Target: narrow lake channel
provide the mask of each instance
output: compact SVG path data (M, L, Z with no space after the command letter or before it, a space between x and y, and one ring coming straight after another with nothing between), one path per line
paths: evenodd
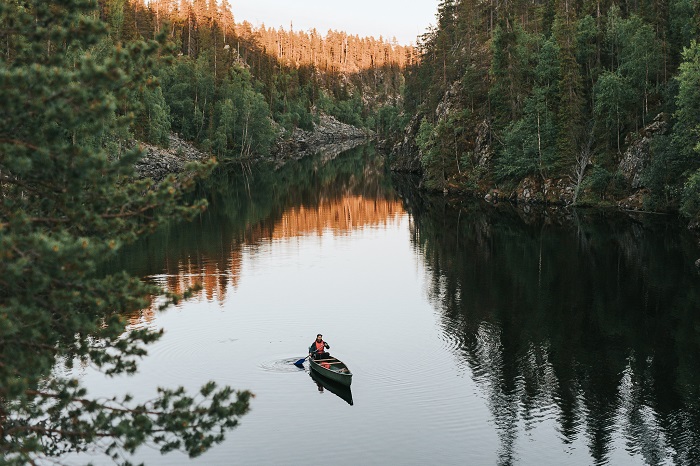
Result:
M700 464L700 278L693 262L700 256L697 243L673 218L583 211L518 211L509 206L492 207L464 200L452 202L417 190L410 181L391 175L370 144L334 156L321 154L270 172L254 169L244 177L217 173L200 191L210 199L210 209L195 222L171 226L129 249L115 265L179 292L198 282L204 287L195 297L163 312L148 308L131 317L131 325L165 330L134 376L109 379L87 367L76 370L93 395L134 394L137 399L151 398L158 386L198 388L208 380L255 392L250 411L225 441L194 461L178 453L161 456L156 450L142 449L132 460L155 464L307 465L318 461L331 465L481 465ZM323 334L332 354L343 360L354 373L351 391L335 393L291 363L303 356L318 332ZM75 463L102 462L104 458L81 455Z

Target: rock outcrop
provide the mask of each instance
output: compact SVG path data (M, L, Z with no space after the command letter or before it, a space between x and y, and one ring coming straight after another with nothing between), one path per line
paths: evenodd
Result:
M415 114L410 121L404 130L403 139L394 145L391 151L392 162L391 163L391 170L401 172L419 173L421 170L420 151L417 145L416 140L420 126L421 119L419 114Z
M643 187L642 177L651 160L651 143L654 137L665 133L667 125L664 115L660 114L647 126L628 140L628 147L618 167L623 176L635 192L618 203L621 208L632 210L642 210L644 198L649 191ZM568 177L541 180L535 177L527 177L522 180L514 191L506 198L519 203L541 203L551 205L572 205L575 187ZM493 189L485 193L484 197L488 202L493 202L503 198L504 194ZM488 142L476 143L476 147L488 154L481 157L488 163L490 159ZM488 134L486 127L477 133Z
M618 202L618 206L623 209L627 210L640 211L644 209L644 200L650 193L648 189L644 188L638 190L631 195L626 197Z
M435 110L435 116L437 122L447 120L451 115L456 113L460 107L461 81L454 81L447 89L444 94L441 101L438 104Z
M391 151L391 156L392 160L391 167L392 171L419 173L422 171L420 150L416 143L416 138L419 132L422 116L421 114L417 113L411 119L409 123L404 130L403 139L394 145ZM439 122L444 120L457 111L459 99L461 82L456 80L446 91L442 99L435 110L435 120Z
M667 128L667 124L665 120L665 116L662 112L653 121L639 132L630 134L626 139L628 146L618 167L622 175L633 189L639 189L643 187L642 177L645 169L648 167L651 161L651 142L655 136L664 134Z
M543 181L534 177L525 177L520 183L514 192L509 197L519 203L540 203L558 205L569 205L573 204L574 188L573 184L569 178L546 179Z
M140 144L145 153L141 159L135 164L135 169L137 177L142 178L151 178L155 181L161 181L169 174L183 172L188 162L205 160L211 156L200 151L190 143L181 139L175 134L169 135L169 148L164 148L145 143Z
M308 131L297 128L288 136L281 135L272 151L272 157L278 162L291 159L297 159L320 152L339 144L352 147L372 137L373 133L342 122L330 115L323 114L319 115L319 123L314 125L313 131Z
M480 169L485 172L490 170L494 154L491 138L491 127L488 120L484 120L475 127L476 136L474 142L474 158L476 162L476 166Z
M289 160L300 159L306 156L321 153L326 157L334 157L340 153L364 142L374 134L341 122L331 116L322 114L313 131L307 131L295 129L291 135L284 137L280 128L278 141L271 153L273 160L279 165ZM135 165L136 176L140 178L151 178L157 182L161 181L169 174L175 174L183 172L188 162L205 160L212 156L199 150L192 144L179 138L176 134L171 134L169 138L169 148L164 148L141 142L139 143L144 151L144 155Z

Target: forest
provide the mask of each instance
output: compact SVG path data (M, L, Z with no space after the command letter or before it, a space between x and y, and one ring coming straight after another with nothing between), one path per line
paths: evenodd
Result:
M145 443L164 453L179 449L194 458L221 441L249 410L253 393L207 382L194 393L181 387L160 389L150 401L138 402L129 397L94 400L71 370L88 364L109 376L134 373L147 348L163 334L147 327L124 333L129 314L151 306L151 296L161 296L163 309L193 295L197 288L169 292L120 270L105 270L104 262L117 259L121 249L170 222L195 219L208 207L201 192L194 191L201 179L227 179L214 166L269 156L278 140L298 128L310 129L321 113L375 132L382 141L406 141L418 154L425 187L445 191L507 194L528 185L536 201L548 202L543 186L557 186L572 193L565 203L612 205L629 196L638 196L647 210L681 212L696 223L700 217L700 46L697 42L700 11L696 0L563 0L507 1L443 0L434 26L413 48L385 38L363 38L340 31L295 31L236 22L230 2L209 0L9 0L0 2L0 270L0 464L44 463L65 455L98 450L120 463ZM143 155L138 142L167 146L171 132L213 156L211 161L191 165L187 173L158 183L134 176L134 163ZM633 181L621 167L639 141L648 141L648 150L639 150Z
M405 65L415 62L414 49L381 39L362 38L339 31L328 31L325 36L315 31L303 32L265 27L255 28L246 22L236 23L229 3L203 0L182 1L100 0L99 15L109 26L109 40L117 44L150 39L160 41L162 49L152 72L157 85L136 98L145 103L132 126L136 139L158 144L167 144L167 135L172 131L221 159L267 155L281 131L297 128L311 129L321 110L348 124L382 130L382 124L374 115L390 114L400 96Z
M447 0L440 2L436 25L421 38L419 61L407 70L404 112L414 118L414 132L420 151L420 164L431 187L505 196L531 186L536 201L551 201L546 188L565 186L569 193L564 203L612 205L631 195L639 198L638 210L679 211L697 222L700 209L700 46L697 42L700 8L694 0L597 0L497 1Z
M127 456L146 443L164 453L179 450L195 458L222 441L248 411L253 393L207 382L194 391L179 387L158 389L149 400L135 400L129 395L107 399L90 397L74 369L90 366L109 377L136 372L141 359L164 332L148 328L125 331L130 313L149 307L151 296L161 296L158 306L163 309L195 294L199 286L170 292L121 270L105 270L104 264L119 257L121 249L170 222L191 220L206 211L207 201L192 190L213 172L214 165L269 156L275 142L296 128L310 128L323 111L353 125L387 131L378 115L394 116L403 84L403 66L415 59L412 49L382 39L362 38L333 30L326 34L289 32L235 23L228 3L211 1L43 0L9 0L0 3L0 201L0 464L33 464L87 451L104 453L117 463L128 464ZM187 172L158 182L135 176L134 165L143 155L141 141L167 147L172 132L195 145L212 159L189 165Z

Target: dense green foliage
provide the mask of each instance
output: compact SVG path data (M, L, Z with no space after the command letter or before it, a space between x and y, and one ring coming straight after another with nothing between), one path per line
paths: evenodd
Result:
M393 104L403 83L401 70L386 53L382 65L352 72L312 66L281 61L265 49L249 26L235 25L227 2L185 1L179 3L120 0L66 0L61 2L11 1L0 4L0 96L4 111L0 121L0 384L0 462L20 464L86 450L104 451L118 460L145 443L163 450L182 449L194 457L219 441L248 409L249 394L209 383L193 396L179 389L163 389L150 401L138 404L129 399L94 400L70 373L75 364L91 364L109 375L135 372L138 360L161 334L146 330L126 330L126 314L150 305L150 298L164 291L124 273L105 270L104 261L115 258L121 247L149 233L166 220L192 217L203 211L205 202L183 195L200 175L209 174L209 166L192 166L188 175L154 184L150 180L133 181L133 165L141 155L134 139L166 147L173 132L223 160L240 160L267 154L281 131L311 129L320 109L350 124L387 131L399 129L402 120ZM393 49L385 42L351 39L372 53L362 59L376 64L376 53ZM347 40L347 35L336 33L331 40ZM184 297L172 295L166 304Z
M177 18L160 18L156 22L156 12L141 3L122 0L106 0L99 3L99 13L110 25L105 42L109 44L130 44L159 37L166 43L151 67L154 88L140 89L132 95L130 101L141 101L144 105L137 112L133 132L138 139L167 147L169 132L174 132L184 139L194 142L204 150L212 153L222 160L249 157L268 153L276 135L272 122L273 113L263 94L263 85L255 79L243 62L234 58L224 30L217 23L194 24L194 32L189 34L192 24L187 25L188 35L184 36L174 22ZM279 120L286 122L287 115L276 114Z
M161 90L141 91L131 97L146 104L137 116L134 132L139 139L167 146L167 133L171 131L213 153L219 158L228 160L268 154L278 134L299 128L311 130L320 110L352 125L387 131L386 122L377 122L374 114L380 109L390 107L399 98L403 80L403 47L390 45L386 42L334 32L324 38L319 35L261 28L253 30L248 23L235 24L229 3L188 0L177 2L130 0L103 0L99 2L99 14L109 23L109 42L125 43L162 37L167 42L152 70ZM346 54L361 55L351 60L336 53L342 43ZM366 61L368 68L357 68Z
M111 41L92 0L53 2L1 2L2 50L0 57L0 101L4 103L0 123L0 380L0 464L25 464L71 452L102 450L117 460L146 442L166 452L177 448L196 456L223 439L224 432L236 426L240 416L247 412L250 394L207 383L198 394L188 394L182 388L160 390L150 402L136 403L129 398L93 399L70 370L75 364L91 364L109 375L134 372L148 345L161 336L149 329L125 331L125 314L149 305L149 297L162 291L122 272L98 273L99 263L116 255L119 248L151 230L167 218L190 218L203 210L204 202L181 203L181 195L193 183L193 177L169 178L156 187L149 180L132 182L133 163L140 155L139 149L128 149L134 120L150 122L140 129L150 140L162 140L169 118L163 96L151 78L159 43L136 41L120 46ZM193 175L204 173L208 167L193 167Z
M617 181L620 159L635 135L656 118L666 124L665 143L655 144L643 176L644 186L650 190L647 202L659 209L682 205L688 216L699 216L691 175L697 170L700 110L700 57L696 41L700 19L699 3L689 0L623 2L615 0L604 2L557 0L549 2L508 2L502 5L471 0L442 0L439 6L436 27L422 37L421 62L408 71L405 100L407 112L416 112L437 130L435 137L419 139L425 173L435 186L468 185L474 169L480 168L479 178L488 185L516 184L527 177L539 180L568 178L592 199L612 194L610 183ZM471 167L458 163L470 154L478 125L487 122L495 155L489 166ZM441 125L455 126L465 138L444 137L439 134Z
M267 154L274 138L269 109L262 95L254 89L251 75L246 69L239 67L231 67L226 75L217 83L208 71L207 61L204 56L196 60L186 59L177 60L173 66L162 68L159 73L164 96L171 110L172 124L171 129L186 140L195 141L206 150L209 150L222 159L239 157L246 158L254 154Z

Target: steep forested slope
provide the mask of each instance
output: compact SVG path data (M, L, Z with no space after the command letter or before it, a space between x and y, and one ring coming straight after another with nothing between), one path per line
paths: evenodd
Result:
M698 3L692 0L562 0L508 1L444 0L440 3L436 26L422 37L420 62L408 72L405 100L407 114L418 114L413 123L422 166L429 185L443 189L460 188L495 195L571 203L618 202L633 196L641 207L657 209L679 208L692 217L698 214L700 107L700 47L696 42L700 14Z
M241 157L268 152L280 128L291 130L296 127L310 129L318 111L324 111L347 123L382 130L381 123L374 116L382 107L393 108L400 96L404 66L414 60L414 49L381 39L363 38L332 30L324 36L315 31L297 32L266 28L253 28L248 22L236 23L229 3L200 0L165 1L161 0L99 0L99 14L110 26L110 40L116 43L127 43L137 40L159 40L163 45L160 60L155 67L154 78L158 85L132 98L143 103L143 109L136 115L135 136L148 142L166 144L168 132L172 131L223 158Z

